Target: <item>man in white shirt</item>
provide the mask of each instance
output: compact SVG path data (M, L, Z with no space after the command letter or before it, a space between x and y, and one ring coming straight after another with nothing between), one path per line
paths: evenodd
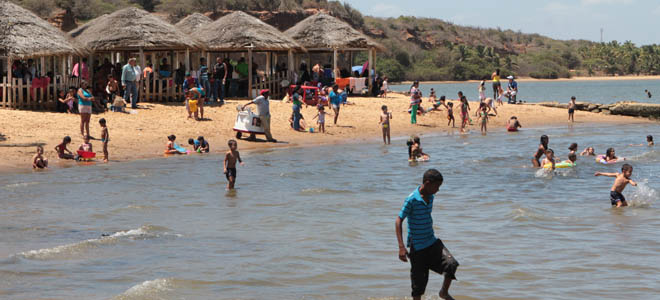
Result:
M258 110L258 114L266 136L268 142L278 142L272 138L272 135L270 131L270 122L269 99L268 101L269 94L269 90L265 89L260 91L260 96L259 96L250 102L242 106L241 111L248 105L256 104ZM248 140L255 140L255 134L251 134Z

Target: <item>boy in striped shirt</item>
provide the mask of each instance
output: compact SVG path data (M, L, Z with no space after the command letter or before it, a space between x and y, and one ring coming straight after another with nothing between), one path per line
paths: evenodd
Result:
M411 270L412 296L414 300L419 300L424 293L428 281L429 269L445 276L442 288L439 293L440 298L447 300L453 299L448 292L452 280L456 280L455 273L459 264L445 247L441 240L435 237L433 229L433 223L431 215L434 197L443 182L443 177L437 169L429 169L424 173L422 185L408 196L396 220L396 234L399 246L399 259L405 262L410 258ZM408 217L408 231L407 242L410 252L408 252L403 242L402 231L402 222Z

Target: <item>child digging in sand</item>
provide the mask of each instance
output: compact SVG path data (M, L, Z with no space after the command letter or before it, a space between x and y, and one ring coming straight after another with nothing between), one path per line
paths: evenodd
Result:
M242 167L244 164L241 159L239 151L237 149L237 142L233 139L228 141L229 151L227 151L224 162L224 173L228 181L227 187L228 191L234 189L237 174L236 165L237 160Z
M383 138L384 144L389 144L391 143L390 138L390 119L392 119L392 114L388 111L388 107L384 104L381 108L382 112L380 116L380 120L379 123L382 127Z
M55 147L55 151L58 153L58 157L61 159L70 159L72 160L76 158L74 154L70 151L67 149L67 145L71 143L71 139L69 136L65 136L63 139L62 143L58 145Z
M432 212L434 197L443 182L443 177L441 173L433 168L424 173L422 185L416 188L406 199L395 221L396 235L399 249L398 254L399 259L405 263L410 258L411 269L410 274L412 286L412 296L414 300L419 300L425 292L428 281L429 269L439 274L444 274L444 281L438 297L447 300L453 299L448 292L452 281L456 279L455 274L459 264L440 239L435 237L433 227ZM408 217L408 223L407 246L411 249L408 251L403 241L402 223Z
M594 176L601 176L614 177L616 178L611 188L610 196L611 204L612 206L621 207L628 205L625 198L622 193L628 183L629 183L633 186L637 186L637 183L630 179L631 174L632 176L633 167L628 164L624 164L621 169L621 173L606 173L596 172Z
M106 120L102 117L99 121L102 131L101 136L101 140L103 144L104 163L105 162L107 163L109 159L108 148L109 137L109 133L108 129L106 125Z
M41 146L37 146L36 153L33 157L32 162L32 167L35 169L43 169L48 167L48 161L47 159L43 157L43 147Z

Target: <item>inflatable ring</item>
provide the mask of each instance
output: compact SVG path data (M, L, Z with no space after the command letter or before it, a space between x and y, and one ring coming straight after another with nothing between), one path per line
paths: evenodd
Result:
M556 163L555 166L556 169L567 168L572 168L576 166L576 163L562 162L560 163ZM551 169L552 168L552 164L550 163L543 165L543 168L547 169Z

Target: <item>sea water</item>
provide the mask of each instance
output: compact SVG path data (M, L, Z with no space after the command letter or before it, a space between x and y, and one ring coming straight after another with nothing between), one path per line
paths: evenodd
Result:
M573 81L521 81L517 83L519 91L517 99L531 103L553 101L567 103L573 95L578 101L606 104L611 104L620 101L633 101L649 103L657 103L660 96L660 80L622 80L582 81L577 80ZM478 87L479 83L475 82L460 82L453 83L420 84L423 96L427 97L430 93L430 89L434 88L438 97L445 95L449 99L457 99L457 92L461 90L470 101L479 101ZM391 90L402 92L410 90L410 84L406 85L390 85ZM487 80L485 96L493 98L492 81ZM508 80L502 80L501 84L505 92L507 88ZM644 90L649 90L652 95L650 99ZM504 96L501 101L506 102L507 100Z
M394 222L406 196L420 184L424 170L438 168L445 180L436 197L433 213L435 231L461 264L451 291L457 299L658 299L660 266L660 205L657 191L660 186L660 148L628 145L644 143L646 134L659 133L659 125L591 126L580 124L507 133L498 127L485 137L476 132L464 135L454 132L422 136L422 147L432 157L430 162L409 164L404 138L395 139L390 147L375 142L341 145L242 152L246 166L238 168L237 191L226 191L221 156L188 156L0 175L0 299L401 299L410 295L409 264L398 261ZM530 161L541 135L546 133L557 156L565 160L570 142L577 142L581 150L590 145L599 153L612 146L635 167L632 177L640 186L628 186L624 193L631 207L616 210L610 207L609 190L614 178L594 177L596 171L617 172L622 164L600 165L591 157L580 157L576 169L537 174ZM443 277L431 274L427 294L435 300Z

